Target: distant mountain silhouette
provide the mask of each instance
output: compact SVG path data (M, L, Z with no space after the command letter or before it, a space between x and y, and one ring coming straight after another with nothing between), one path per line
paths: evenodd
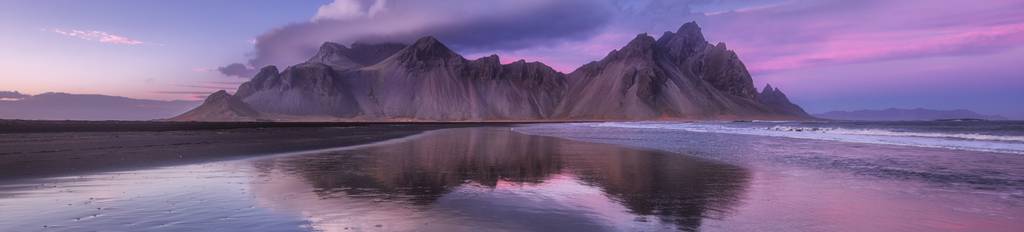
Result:
M164 101L135 99L123 97L101 95L57 93L45 93L37 95L27 95L16 92L0 92L0 119L53 120L144 120L163 119L178 115L200 104L200 101Z
M23 99L31 96L29 95L23 94L17 91L0 91L0 100L16 100Z
M925 121L951 119L972 119L995 120L1008 120L1004 117L995 115L984 115L968 110L936 110L919 108L913 109L905 109L889 108L891 109L879 110L836 111L814 115L818 117L827 119L846 120L871 121Z
M584 65L572 73L563 74L542 63L518 61L502 65L497 55L469 60L451 50L436 38L424 37L409 45L393 44L355 44L351 48L333 43L324 43L318 53L306 62L279 71L275 66L264 67L254 78L240 86L236 94L216 93L199 108L172 120L191 121L257 120L448 121L526 120L639 120L662 119L798 119L811 118L799 106L792 104L779 89L767 87L760 94L754 86L750 74L734 52L727 49L724 43L713 45L707 42L696 23L690 21L674 32L667 32L657 39L642 33L622 48L611 52L604 59ZM239 109L251 109L255 111L239 115Z

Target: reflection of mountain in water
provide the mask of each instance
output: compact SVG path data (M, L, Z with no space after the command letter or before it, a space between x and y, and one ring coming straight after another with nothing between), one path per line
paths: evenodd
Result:
M736 205L748 181L748 173L743 168L693 158L685 156L564 140L556 138L524 135L506 129L492 128L475 128L439 131L398 143L324 154L297 156L258 161L257 166L267 182L253 188L261 198L300 192L304 188L316 196L303 201L294 196L280 198L287 202L270 203L306 213L317 211L328 212L365 209L370 211L391 210L393 214L417 214L426 211L439 218L444 212L428 212L436 209L450 208L444 198L461 199L469 189L483 189L472 193L503 197L498 190L504 184L523 186L520 190L539 195L583 187L599 189L598 200L621 205L630 217L655 216L682 229L694 229L699 227L703 218L724 216ZM461 200L455 213L494 206L476 205ZM502 214L505 218L529 218L530 209ZM579 229L587 227L566 223L557 226ZM564 182L556 178L571 176L576 181ZM596 217L586 213L574 213L576 217ZM517 202L525 209L532 202ZM641 220L629 220L630 223L648 223ZM604 215L624 212L595 212ZM519 194L514 187L509 195ZM579 219L565 218L560 223ZM573 199L582 202L595 201L583 199ZM545 229L556 225L540 225ZM382 203L366 205L368 201ZM599 222L603 218L589 218ZM305 184L284 183L297 181Z

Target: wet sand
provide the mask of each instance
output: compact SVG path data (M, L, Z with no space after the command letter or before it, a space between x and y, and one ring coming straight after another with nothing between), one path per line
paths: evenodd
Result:
M35 177L70 175L100 171L109 171L194 163L296 151L312 150L364 144L408 136L434 129L477 126L506 125L502 123L261 123L234 122L224 123L190 122L70 121L42 121L0 120L0 180Z
M206 230L229 231L405 231L414 230L437 231L615 231L692 230L700 227L705 219L726 216L739 204L751 174L741 167L687 156L607 145L577 142L549 137L523 135L506 128L466 128L441 130L382 144L343 150L259 157L242 160L51 178L24 179L0 185L0 208L9 220L0 223L0 230L39 231L115 230L176 231Z

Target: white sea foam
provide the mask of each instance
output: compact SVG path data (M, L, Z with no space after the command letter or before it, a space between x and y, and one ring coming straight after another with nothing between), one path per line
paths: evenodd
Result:
M1024 136L1013 136L991 135L972 133L940 133L912 132L894 131L879 129L850 129L840 128L818 127L801 127L779 126L765 128L769 130L795 132L822 133L856 135L900 136L913 137L940 138L971 140L985 140L996 141L1019 142L1024 142Z
M846 142L908 146L1002 153L1024 154L1024 136L1012 136L966 133L912 132L879 129L851 129L835 127L816 127L770 126L738 126L721 123L676 123L654 122L608 122L604 123L584 123L581 125L597 127L649 129L679 130L692 132L737 134L823 140Z

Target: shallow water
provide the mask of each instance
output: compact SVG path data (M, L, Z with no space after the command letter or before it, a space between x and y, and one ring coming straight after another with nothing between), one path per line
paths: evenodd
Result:
M704 218L724 217L737 205L748 183L749 173L740 167L684 156L519 134L506 128L458 129L436 132L392 144L357 149L145 170L26 181L5 184L0 189L0 211L4 212L4 221L0 223L0 231L162 230L167 231L198 230L238 231L259 230L307 230L330 231L359 230L471 230L482 228L501 230L653 230L700 227Z
M665 230L748 231L1020 231L1024 224L1016 215L1024 215L1020 198L1011 194L1017 187L993 184L1001 188L959 187L919 179L891 178L813 164L824 154L801 154L799 158L761 159L756 156L784 157L808 148L829 150L840 157L857 157L865 151L889 151L887 147L850 147L795 143L798 150L780 147L794 142L774 138L691 135L685 139L696 144L668 140L669 134L643 133L663 139L635 137L627 131L604 131L605 140L596 139L603 132L544 127L519 128L476 128L443 130L388 143L349 149L272 156L252 159L150 169L0 183L0 231L385 231L424 230L429 231L528 230L567 231L640 231ZM671 142L653 148L669 152L583 142L578 140L639 146L624 141ZM519 133L546 134L558 133L573 140ZM788 164L786 160L813 160ZM674 150L669 147L697 148ZM1014 178L1016 173L1000 174Z

